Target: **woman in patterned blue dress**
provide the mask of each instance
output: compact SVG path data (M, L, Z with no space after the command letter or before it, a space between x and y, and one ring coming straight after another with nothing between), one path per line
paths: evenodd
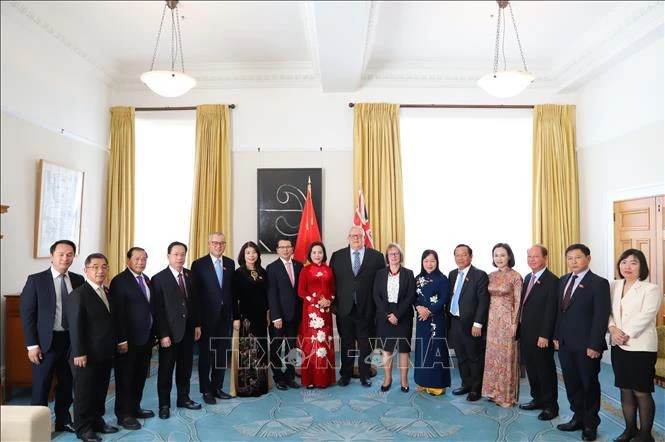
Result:
M437 251L427 249L423 253L421 259L421 271L416 278L416 297L415 306L417 311L414 379L417 385L416 391L425 391L432 395L438 395L445 394L446 388L450 386L451 380L450 367L451 367L446 337L445 307L448 301L448 294L449 284L448 279L439 269L439 261Z

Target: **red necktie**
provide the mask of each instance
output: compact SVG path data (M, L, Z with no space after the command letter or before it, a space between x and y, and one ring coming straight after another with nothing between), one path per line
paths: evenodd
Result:
M182 273L179 273L178 276L178 284L181 291L183 295L187 298L187 293L184 284Z
M572 294L574 285L576 280L578 276L577 275L573 275L567 288L562 302L562 308L564 311L567 307L570 301Z

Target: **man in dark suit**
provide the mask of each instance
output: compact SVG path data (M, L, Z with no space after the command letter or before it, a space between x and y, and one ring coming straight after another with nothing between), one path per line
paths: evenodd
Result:
M108 261L102 253L93 253L86 258L85 263L86 283L73 290L65 302L65 317L71 340L71 353L74 384L74 425L78 437L87 442L101 441L97 433L109 434L117 432L118 428L106 424L103 418L105 411L105 401L115 352L123 353L127 352L127 341L120 342L116 333L113 316L114 307L103 284L108 273Z
M158 386L159 415L160 419L168 419L170 415L171 393L173 373L176 370L177 407L195 410L201 409L201 405L193 401L189 396L193 359L193 344L200 339L201 333L198 293L190 271L184 267L187 250L185 243L173 242L167 248L168 267L153 276L151 288L151 302L157 319L156 328L160 346L159 351Z
M543 410L538 416L539 420L551 420L558 416L559 412L558 401L558 383L554 358L554 346L553 339L558 303L558 277L547 269L548 251L544 246L537 244L527 250L527 261L532 272L525 277L522 289L520 319L518 335L520 342L520 353L528 374L532 400L519 406L522 410Z
M293 364L288 362L289 358L280 356L280 348L285 344L285 355L296 348L296 341L302 314L302 301L298 294L298 279L303 266L300 262L293 259L293 245L289 239L279 239L277 245L277 250L279 258L267 266L268 296L271 324L269 329L271 340L271 363L277 388L284 391L290 387L296 389L300 387L295 381L295 368Z
M63 300L71 291L84 283L84 276L68 271L76 253L76 245L70 240L58 240L50 248L50 257L51 267L45 271L30 275L20 296L20 312L29 359L32 364L32 392L31 405L48 405L48 394L54 373L58 376L57 387L55 395L55 431L75 432L69 410L72 403L72 390L73 386L72 375L68 360L70 348L70 337L62 322Z
M155 342L155 334L153 330L154 317L150 303L150 279L144 273L147 261L147 252L141 247L131 247L127 253L127 268L112 279L110 286L110 296L114 310L116 329L120 340L127 340L128 350L126 354L117 355L114 362L116 391L115 412L119 425L130 430L138 430L142 426L136 419L154 417L154 411L144 409L140 406L153 347Z
M349 230L348 239L349 246L334 252L330 260L330 266L334 271L337 293L333 305L335 309L337 328L340 338L340 353L341 361L340 378L337 385L344 386L349 385L353 372L355 354L358 354L358 366L361 385L367 387L371 386L369 361L372 350L370 343L371 336L374 332L376 309L373 298L373 285L376 272L386 266L383 254L364 245L365 232L360 226L354 226Z
M485 331L489 307L488 278L487 274L471 265L472 257L472 250L468 245L460 244L454 250L454 256L458 269L451 271L449 275L450 287L448 312L449 316L449 336L454 348L462 383L461 387L452 391L454 395L467 394L466 399L470 401L480 400L484 365L484 344L482 335Z
M192 273L199 295L201 315L202 333L199 343L199 353L198 366L200 391L206 404L216 404L215 397L222 399L231 399L230 395L223 391L223 386L228 351L232 333L233 298L231 288L231 283L236 264L232 259L222 256L225 250L226 244L224 233L219 232L210 233L208 242L209 254L195 260L192 264Z
M600 386L598 378L602 353L607 347L605 336L611 308L609 285L607 280L589 271L591 256L589 248L583 244L572 244L566 250L566 260L570 272L559 279L559 307L555 330L555 349L559 349L559 356L567 395L574 417L567 423L557 425L560 431L570 431L583 430L582 439L586 441L594 441L597 436L597 428L600 422L599 414L600 404Z

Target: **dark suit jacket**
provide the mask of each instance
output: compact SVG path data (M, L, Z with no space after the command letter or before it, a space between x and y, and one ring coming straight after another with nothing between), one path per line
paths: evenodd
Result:
M409 317L414 317L414 304L416 297L415 280L413 272L410 269L402 268L399 273L399 285L398 298L396 303L388 303L387 282L390 268L386 267L377 271L374 282L373 295L376 306L376 314L377 318L386 318L391 312L398 318L398 322L403 322Z
M470 331L474 323L483 324L482 333L485 334L490 300L488 290L489 279L485 272L470 265L468 272L465 276L458 303L460 318L460 322L463 329ZM449 298L452 302L454 290L458 275L459 269L455 269L449 273L448 277L450 282L449 291ZM446 311L450 312L450 306L449 304Z
M364 256L358 274L354 276L352 267L350 246L334 252L330 260L330 265L335 276L337 294L334 303L337 315L341 317L349 316L353 307L353 293L355 292L357 300L357 314L363 317L371 319L375 317L375 306L373 296L373 289L374 279L377 271L386 267L386 263L383 254L371 248L365 248Z
M156 329L158 338L170 337L174 343L179 343L183 338L187 326L194 328L200 326L199 305L198 295L194 280L189 269L183 269L183 278L188 297L183 295L169 266L153 276L151 288L151 303L156 314Z
M526 276L522 288L522 300L521 321L519 327L519 335L521 346L529 348L535 348L539 337L547 338L550 342L550 346L553 346L552 340L554 335L554 328L556 320L558 304L558 286L559 278L546 268L534 285L528 297L524 300L525 296L532 274L531 272Z
M29 275L20 297L20 314L22 321L26 346L39 345L42 352L48 351L51 347L56 305L56 295L54 282L50 268L45 271ZM73 290L85 283L83 276L72 272L68 273ZM64 299L63 301L63 321L64 319Z
M219 322L223 315L223 319L230 323L232 317L233 305L233 297L231 285L235 268L235 264L233 260L227 257L222 256L222 262L223 278L222 287L220 288L213 262L209 253L193 262L191 267L193 278L194 278L199 297L201 314L201 320L203 327L210 327Z
M85 283L72 291L67 297L64 310L71 342L71 357L87 356L89 361L101 361L112 358L116 352L116 347L119 342L116 335L113 317L114 306L112 300L107 296L109 303L110 311L106 306L97 293L90 284Z
M142 292L136 279L130 269L126 269L113 278L110 284L109 295L113 302L114 308L114 318L119 342L127 341L133 345L144 345L149 342L154 342L155 336L151 322L154 326L155 316L150 303ZM150 279L143 273L146 286L151 290Z
M558 313L555 331L555 337L559 342L560 346L572 351L584 351L588 348L601 352L607 349L605 337L611 308L611 300L608 281L589 270L571 296L572 297L566 309L562 310L562 304L565 288L572 274L568 273L560 278L558 290Z
M280 257L266 267L268 283L268 298L270 313L270 320L274 321L281 318L283 322L301 321L302 311L302 300L298 295L298 282L300 273L303 267L301 263L292 259L295 283L293 287L292 285L285 266Z

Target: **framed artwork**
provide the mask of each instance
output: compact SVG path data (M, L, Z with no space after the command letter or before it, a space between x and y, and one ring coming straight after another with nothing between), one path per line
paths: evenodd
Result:
M73 241L79 250L80 244L84 172L63 167L40 159L38 167L34 253L35 258L50 257L49 247L57 240L64 239Z
M303 209L307 194L308 179L311 179L312 191L312 200L320 230L323 231L322 220L322 168L281 169L271 169L257 169L257 225L258 239L257 243L261 251L267 253L276 253L277 241L281 238L290 238L295 246Z

